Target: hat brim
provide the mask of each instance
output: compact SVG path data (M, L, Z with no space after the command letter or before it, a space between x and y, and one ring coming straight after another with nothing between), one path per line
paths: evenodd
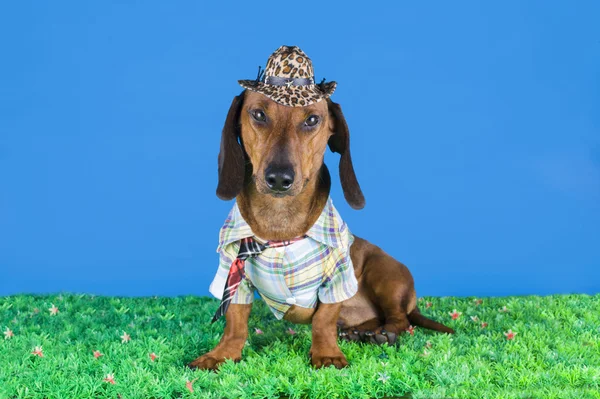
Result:
M287 106L296 107L300 107L307 106L327 98L332 95L336 88L337 82L333 81L324 83L319 85L291 86L277 86L265 84L254 80L239 80L238 83L243 87L249 90L261 93L277 103Z

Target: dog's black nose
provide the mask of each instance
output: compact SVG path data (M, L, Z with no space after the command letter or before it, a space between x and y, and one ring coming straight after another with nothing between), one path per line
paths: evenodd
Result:
M282 192L289 190L292 185L294 181L295 174L293 168L289 166L282 167L273 165L268 167L265 172L265 180L268 186L272 190Z

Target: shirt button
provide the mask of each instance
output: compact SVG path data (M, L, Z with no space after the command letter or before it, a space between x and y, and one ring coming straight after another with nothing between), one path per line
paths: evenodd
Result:
M296 299L293 297L289 298L287 298L286 301L288 304L292 305L296 304Z

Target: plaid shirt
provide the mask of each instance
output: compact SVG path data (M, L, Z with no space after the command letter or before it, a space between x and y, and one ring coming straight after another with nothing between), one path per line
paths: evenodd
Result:
M245 304L253 303L255 288L278 319L282 319L286 311L293 305L308 308L315 308L318 300L324 303L334 303L341 302L354 296L358 290L358 285L350 256L350 248L354 238L334 207L330 197L317 221L306 233L307 237L287 246L267 249L258 256L245 260L245 276L230 303ZM220 240L217 251L220 255L220 265L209 290L217 298L221 299L229 270L232 263L237 257L241 239L251 237L260 242L266 241L254 236L250 227L243 218L236 202L220 231Z

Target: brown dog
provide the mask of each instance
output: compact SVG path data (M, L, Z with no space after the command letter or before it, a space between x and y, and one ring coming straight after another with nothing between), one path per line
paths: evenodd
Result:
M349 147L349 130L339 105L328 99L307 106L295 107L281 105L262 94L251 91L245 91L233 100L223 129L219 157L219 182L217 190L218 197L225 200L236 198L241 213L256 236L270 240L285 240L304 235L315 222L326 204L330 189L330 178L328 170L323 161L327 144L332 151L342 154L339 166L342 186L346 200L354 209L361 209L365 202L354 172ZM424 317L419 311L412 277L408 269L376 246L356 236L350 253L359 287L358 293L342 303L319 303L316 310L292 305L283 318L296 324L312 324L311 364L316 368L333 365L339 369L349 364L337 344L338 335L347 340L394 344L399 334L407 329L410 324L453 334L452 329ZM190 368L215 369L226 359L239 360L248 335L248 322L251 306L231 304L226 314L226 324L224 334L220 342L214 349L190 363ZM286 191L274 189L265 172L275 166L280 168L286 164L292 177L286 184Z

